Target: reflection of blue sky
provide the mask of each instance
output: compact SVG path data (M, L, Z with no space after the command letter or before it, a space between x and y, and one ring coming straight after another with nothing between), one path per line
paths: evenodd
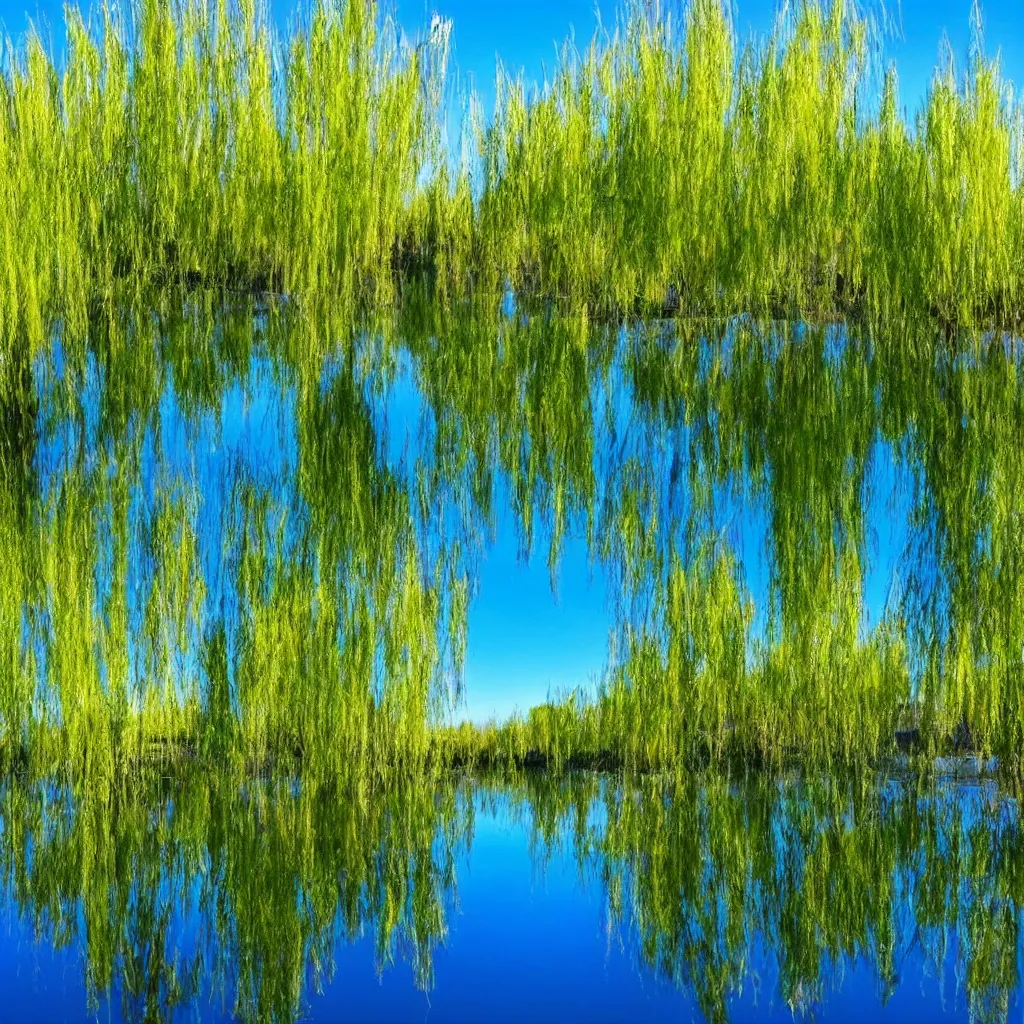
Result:
M378 972L373 922L354 942L346 943L338 931L333 976L320 993L312 990L313 971L307 977L305 1021L509 1022L513 1021L566 1022L685 1021L702 1019L691 989L676 987L643 963L639 934L630 921L610 921L596 856L580 876L570 836L561 830L551 851L531 846L529 817L513 812L505 798L477 800L471 848L457 857L456 897L446 901L447 941L433 957L433 984L428 994L415 989L413 969L402 949ZM882 935L851 937L861 952L821 964L824 998L810 1019L832 1022L966 1022L970 1019L956 961L964 954L961 931L951 926L943 944L917 927L911 894L928 886L922 878L897 877L865 880L877 900L891 900L896 986L883 1006L881 983L863 953L863 943L880 941ZM77 947L56 951L47 943L36 944L31 923L8 906L0 916L0 985L3 1019L25 1022L123 1021L119 990L101 1002L98 1016L86 1014L81 951ZM793 1022L794 1014L779 997L778 936L754 932L742 990L729 999L730 1020L738 1024L761 1021ZM186 959L207 941L197 911L198 885L179 894L167 941ZM957 801L966 858L975 843L988 852L988 829L970 839L971 829L987 811L991 789L968 785L947 789L941 800ZM986 898L985 867L976 879L962 866L965 890L956 895L965 913L959 929L969 932L973 900ZM231 1020L219 999L191 1006L205 1022ZM1020 988L1010 998L1009 1019L1020 1019ZM174 896L161 883L160 906L175 906ZM778 871L800 870L798 862L779 860ZM937 970L925 948L941 954ZM775 908L784 919L798 908ZM977 897L966 891L977 883Z
M522 557L518 524L509 504L507 480L499 473L497 485L497 519L492 542L488 543L477 565L475 596L469 614L464 708L458 714L476 721L507 716L517 708L523 712L552 696L596 681L605 665L611 619L599 570L591 574L585 539L572 535L565 544L554 592L547 564L548 537L539 533L527 558ZM424 459L431 458L433 420L426 412L416 386L414 369L403 358L387 391L374 405L374 423L383 442L383 456L392 468L419 452Z

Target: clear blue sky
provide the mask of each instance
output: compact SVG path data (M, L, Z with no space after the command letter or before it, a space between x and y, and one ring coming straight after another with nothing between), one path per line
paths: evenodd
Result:
M530 78L540 80L545 64L550 66L560 45L572 31L582 44L591 38L600 17L606 25L612 25L621 6L618 0L392 0L399 21L411 36L420 33L434 12L452 20L456 65L485 98L489 98L498 54L509 68L523 68ZM904 102L913 109L923 92L936 61L940 39L946 33L958 58L966 54L970 36L971 0L906 0L883 4L875 0L862 0L862 8L875 12L894 25L899 37L889 39L886 54L896 60L900 69ZM982 4L987 46L991 53L1001 50L1006 74L1018 82L1024 82L1024 2L1020 0L990 0ZM50 28L53 38L60 39L63 6L60 0L0 0L0 22L15 38L25 31L30 17ZM741 40L769 31L778 5L775 0L734 0L735 23ZM298 5L290 0L270 0L276 19L284 26ZM678 0L661 0L667 7Z
M581 44L589 40L597 26L598 11L604 25L611 26L622 5L615 0L428 0L398 0L396 5L400 21L412 33L429 20L432 11L452 19L456 63L483 95L488 96L498 55L508 67L525 69L528 76L540 81L545 65L552 65L562 41L573 31ZM886 49L887 56L898 62L904 102L913 109L925 90L935 64L942 35L947 35L958 59L966 55L970 39L971 0L907 0L883 5L875 0L861 5L893 25ZM1000 50L1006 75L1024 84L1024 0L990 0L982 5L987 47L992 54ZM780 4L774 0L733 0L736 31L741 41L769 32ZM662 0L667 8L676 0Z
M478 721L491 715L506 716L515 706L524 709L544 700L549 691L562 691L595 678L605 662L610 619L600 578L590 581L584 543L569 539L556 596L550 590L543 538L529 567L520 565L513 531L506 529L483 563L477 595L470 612L465 714ZM573 30L581 44L591 37L597 23L598 10L592 0L396 0L398 20L411 36L419 33L435 11L453 20L454 63L489 102L493 96L491 85L498 54L509 68L524 70L529 79L540 80L545 64L552 65L560 42ZM888 41L887 54L899 63L904 104L913 111L921 99L934 65L943 33L947 35L958 59L966 55L970 38L970 0L909 0L890 10L889 19L901 27L901 36ZM1024 84L1024 0L991 0L983 6L987 50L1002 53L1005 75ZM29 15L48 27L54 40L61 39L61 5L53 0L0 0L0 21L16 38L26 30ZM738 0L735 23L741 39L768 31L777 8L773 0ZM272 0L276 19L285 24L293 8L286 0ZM600 0L600 15L606 24L613 23L617 6L614 0ZM872 580L868 592L884 593L884 579Z

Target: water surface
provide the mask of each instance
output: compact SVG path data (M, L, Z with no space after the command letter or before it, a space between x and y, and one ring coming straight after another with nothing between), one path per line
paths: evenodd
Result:
M194 296L162 299L149 314L100 312L84 337L60 332L32 364L5 363L0 424L0 720L3 930L0 977L16 1019L736 1019L1005 1019L1019 1011L1021 856L1014 770L1024 745L1024 407L1020 341L1001 334L937 332L929 326L723 321L594 322L584 313L520 309L512 299L454 310L415 303L376 320ZM519 708L510 726L454 729ZM611 772L562 771L588 758Z
M793 1019L1002 1019L1019 1011L1022 837L1015 800L989 779L878 777L841 784L832 780L698 777L680 781L534 773L516 781L449 779L430 792L414 785L374 792L327 785L235 783L191 773L171 780L148 772L130 792L76 798L51 786L7 782L2 792L5 923L0 957L7 1010L16 1019L254 1019L293 1015L312 1020L456 1020Z

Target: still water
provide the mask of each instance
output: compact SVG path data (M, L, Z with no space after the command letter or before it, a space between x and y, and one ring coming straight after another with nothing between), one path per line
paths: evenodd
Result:
M592 323L584 313L524 312L506 298L482 311L408 307L380 323L195 297L98 315L86 337L57 336L33 358L0 362L0 984L5 1019L270 1020L1005 1019L1018 1018L1024 855L1015 783L1024 743L1024 348L1004 334L937 335L929 326L721 322ZM517 592L492 567L512 564L529 585ZM556 609L571 609L582 629L561 631ZM606 773L534 769L578 766L582 755Z
M146 777L102 807L96 798L10 781L3 787L3 927L0 958L6 1020L223 1020L292 1014L308 1020L787 1020L998 1020L1020 1016L1019 978L1024 842L1015 801L990 780L891 776L840 784L828 780L701 777L678 782L577 774L554 778L534 773L514 783L448 778L429 793L415 787L359 792L331 785L233 783L198 776Z

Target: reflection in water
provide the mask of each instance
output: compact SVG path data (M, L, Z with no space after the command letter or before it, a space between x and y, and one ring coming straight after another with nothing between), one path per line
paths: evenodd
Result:
M909 777L848 780L755 777L731 781L716 773L675 781L541 773L493 782L450 779L435 786L253 781L188 770L169 779L147 770L126 786L81 789L9 777L2 789L2 891L41 942L78 948L94 1008L110 997L128 1019L164 1019L212 1004L243 1020L293 1020L314 991L331 988L338 952L365 933L372 936L380 970L395 958L411 963L417 986L430 991L434 956L445 942L457 949L461 924L456 901L460 874L487 869L486 855L473 852L475 821L496 813L510 816L529 838L536 866L568 854L586 888L599 890L606 924L642 973L654 972L689 994L708 1020L728 1020L742 992L759 983L762 1002L810 1012L842 984L845 972L857 963L870 968L877 1002L954 968L959 1001L975 1019L1004 1019L1018 984L1022 839L1016 801L990 781L969 785ZM553 924L538 918L538 933Z
M2 587L3 735L7 755L108 771L163 744L256 765L297 756L326 769L472 759L596 757L641 768L693 759L854 761L896 752L898 741L931 752L964 747L1015 759L1024 739L1024 589L1021 585L1024 410L1017 339L971 334L940 338L912 327L687 321L619 327L549 310L528 317L508 302L453 311L410 300L390 321L363 324L304 316L287 307L226 309L196 297L159 315L99 320L87 337L59 337L44 359L6 374L1 453L9 482L0 507L0 543L8 570ZM598 692L579 692L488 732L440 728L461 691L467 615L479 559L509 519L524 553L545 546L553 580L567 536L581 535L612 596L616 636Z
M884 1003L904 980L914 984L914 969L942 972L943 961L954 957L972 1017L1004 1019L1017 984L1021 890L1015 880L1021 840L1016 802L992 784L923 783L915 777L849 780L753 777L735 781L713 774L669 783L657 778L602 783L595 777L529 780L525 791L534 829L542 836L541 849L567 831L579 860L600 880L610 920L627 934L641 961L692 992L708 1019L728 1019L730 1005L764 951L768 975L776 978L776 997L794 1010L810 1010L842 979L844 964L864 959L874 975L877 999ZM604 813L595 821L586 817L590 800Z
M706 1017L724 1020L765 957L779 1001L803 1011L825 999L847 963L868 962L884 1000L917 964L942 975L954 964L973 1017L1004 1018L1018 983L1021 855L1013 778L1024 739L1024 463L1020 342L1001 335L938 336L908 324L874 327L732 321L611 324L548 308L528 315L507 297L455 311L408 299L392 318L363 323L191 297L154 303L155 314L95 317L86 336L63 331L33 364L0 363L0 735L4 893L45 943L81 947L90 999L120 998L128 1018L160 1019L214 998L243 1020L292 1019L315 987L329 983L339 943L372 932L378 963L407 958L424 990L452 919L459 865L470 857L475 815L498 808L520 820L540 861L568 847L588 884L600 883L608 923L642 964L691 994ZM568 537L581 537L611 596L614 630L604 679L497 726L455 725L478 563L508 521L523 553L543 549L554 581ZM909 772L901 747L924 756L970 751L996 760L1000 779L964 788ZM624 768L627 775L522 774L534 764ZM454 766L506 769L499 775L455 776Z
M445 934L447 906L454 882L454 850L464 842L473 817L455 788L443 791L412 785L392 788L246 781L193 771L170 780L148 770L117 786L72 788L8 778L2 794L4 902L13 900L20 914L33 922L37 939L57 945L80 944L92 1009L116 986L126 1019L164 1020L177 1008L214 996L243 1020L291 1020L300 1008L307 977L315 988L331 979L333 947L372 927L381 964L399 949L413 962L418 986L430 986L431 952Z

